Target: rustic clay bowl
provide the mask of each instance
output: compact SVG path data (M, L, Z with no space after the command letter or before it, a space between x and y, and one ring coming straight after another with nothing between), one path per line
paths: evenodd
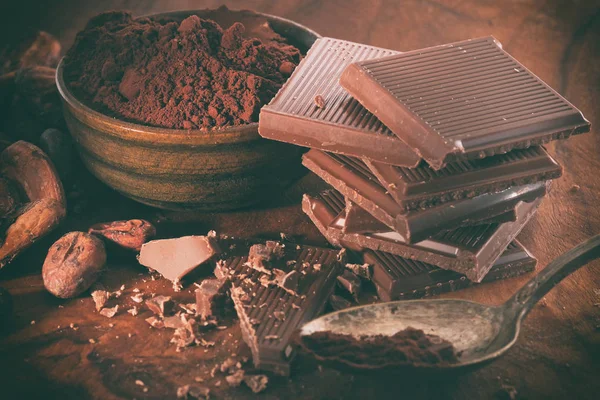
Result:
M142 203L161 208L177 210L192 209L206 211L219 211L245 207L276 194L296 180L302 173L300 161L301 148L263 139L259 136L257 123L211 131L164 129L126 122L101 114L77 100L63 80L64 62L57 69L56 81L63 100L64 113L68 127L77 144L82 160L89 170L102 181L126 196ZM157 17L171 17L183 19L193 14L216 21L226 28L236 21L242 20L246 23L259 18L266 19L274 30L305 52L320 35L306 27L279 17L247 11L219 10L180 11L153 15Z

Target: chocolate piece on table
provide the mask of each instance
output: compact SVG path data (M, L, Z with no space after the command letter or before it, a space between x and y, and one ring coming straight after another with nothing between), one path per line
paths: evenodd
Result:
M345 269L342 274L337 277L338 283L344 289L356 299L359 297L362 290L362 282L360 278L350 270Z
M244 340L251 349L255 367L284 375L289 375L291 361L295 353L292 343L292 337L297 328L320 314L334 290L337 276L344 270L337 258L339 250L302 246L298 249L290 247L285 250L284 261L297 261L291 264L293 270L299 271L297 294L293 294L276 285L261 285L261 276L271 277L261 272L253 269L246 264L247 257L234 257L226 260L224 265L232 285L231 295L239 318Z
M259 132L262 137L328 151L368 158L382 162L410 167L415 167L421 159L409 147L400 140L384 125L363 107L339 85L338 80L343 70L352 62L396 54L397 52L331 38L320 38L313 45L291 76L268 105L262 107L259 120ZM318 94L327 106L323 108L315 105L315 98Z
M472 281L468 280L464 275L451 271L441 269L430 264L403 258L399 256L379 251L365 250L364 255L364 261L372 265L374 270L373 282L375 283L380 300L387 301L420 298L458 290L473 285ZM490 271L485 277L482 282L497 280L519 275L533 271L537 262L521 244L515 239L496 261Z
M561 176L563 168L540 146L535 146L521 150L515 150L505 154L501 154L479 160L469 160L453 163L438 171L434 170L425 163L414 169L398 167L370 161L365 158L364 162L397 203L411 209L430 207L442 203L499 191L515 186L555 179Z
M492 36L417 50L373 60L362 60L349 65L340 77L340 84L435 169L442 169L447 163L466 158L481 158L586 132L590 131L590 124L575 107L507 53Z
M303 164L353 202L398 233L406 243L414 243L425 239L439 232L488 221L493 217L499 217L499 221L506 221L506 212L514 212L516 205L523 201L532 202L546 193L546 184L542 182L509 188L496 193L481 194L477 197L449 202L434 207L406 212L387 192L377 179L360 159L322 152L317 150L312 150L303 155Z
M205 320L217 315L222 304L221 301L228 287L227 281L213 278L203 280L195 291L196 297L196 315L198 315Z
M326 191L317 197L305 195L303 202L303 210L326 208L332 213L339 210L339 215L334 221L330 223L325 236L330 243L345 246L351 246L355 249L371 249L399 255L405 258L419 260L445 269L449 269L464 274L472 281L480 282L488 272L497 259L510 243L519 233L536 211L542 199L536 200L530 203L521 203L516 206L517 220L500 224L496 223L459 228L452 231L440 233L426 240L413 244L405 243L400 235L396 232L350 234L341 232L341 222L345 218L343 209L330 208L330 204L334 204L330 199L341 195L333 191ZM307 215L315 222L319 214L312 213ZM322 225L324 221L316 221Z
M331 307L334 311L338 311L344 309L352 307L354 304L348 300L343 297L334 294L332 295L331 295L329 299L329 303Z
M138 259L139 263L162 274L166 278L172 281L176 282L193 270L213 257L220 252L218 245L214 237L208 236L186 236L181 238L154 240L143 244Z

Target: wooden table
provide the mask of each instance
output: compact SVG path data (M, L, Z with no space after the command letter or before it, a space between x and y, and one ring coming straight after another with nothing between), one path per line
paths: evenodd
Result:
M193 383L196 376L208 377L208 370L234 352L246 353L235 319L226 320L227 329L206 336L218 342L217 350L207 353L200 347L176 352L166 331L152 330L144 320L145 314L135 317L123 312L111 320L96 314L90 296L61 302L44 291L39 271L48 246L64 231L87 228L91 222L123 218L143 217L161 221L158 228L164 236L206 232L210 229L239 236L278 237L280 231L303 236L308 243L325 244L324 240L300 210L301 192L319 186L319 180L308 174L280 201L255 209L224 214L168 213L140 206L92 182L78 203L62 230L41 242L0 273L0 284L11 291L16 304L16 320L11 333L0 340L0 398L174 398L178 386ZM467 0L361 1L356 0L288 1L230 1L230 8L251 8L293 19L325 35L400 50L407 50L492 34L520 61L574 103L594 125L600 121L600 7L599 1L481 1ZM420 379L383 375L361 375L321 368L302 356L296 364L292 379L273 378L263 398L494 398L594 398L598 398L600 362L600 262L594 262L563 281L537 305L524 324L518 343L501 359L481 369L462 375ZM547 146L564 167L564 174L518 239L539 259L538 271L559 254L600 231L600 140L595 132ZM220 1L56 1L41 5L37 1L22 0L1 6L2 31L33 25L57 35L66 49L90 16L107 9L130 9L136 14L191 8L216 7ZM131 254L112 253L103 281L113 290L124 284L127 298L136 286L146 292L169 294L173 290L162 280L153 281ZM526 276L445 295L493 304L502 303L532 275ZM253 394L245 387L229 390L225 382L213 391L216 398L248 398ZM193 288L187 288L175 297L191 300ZM209 381L211 385L224 377L219 375ZM142 380L146 386L136 385L135 380ZM68 327L73 322L77 330Z

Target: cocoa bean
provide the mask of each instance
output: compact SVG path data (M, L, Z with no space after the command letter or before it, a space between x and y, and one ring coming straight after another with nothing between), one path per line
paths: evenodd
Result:
M116 221L96 224L89 228L88 233L99 235L117 244L122 247L138 251L140 250L143 244L156 235L156 229L151 223L145 220L137 219L123 221Z
M89 289L99 276L106 262L106 254L103 242L95 236L82 232L70 232L62 237L50 247L48 254L42 268L42 275L45 287L53 295L60 298L70 298L75 297Z

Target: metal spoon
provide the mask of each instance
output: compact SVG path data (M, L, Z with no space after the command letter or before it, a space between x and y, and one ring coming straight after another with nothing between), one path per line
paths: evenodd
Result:
M361 336L382 335L390 336L409 327L422 330L426 333L436 335L452 343L459 354L458 363L430 366L434 368L455 369L461 367L471 366L495 359L504 353L516 342L522 322L533 306L561 280L589 262L600 257L600 234L584 242L557 258L511 297L507 302L499 306L489 306L469 301L448 299L430 300L399 301L355 307L325 315L306 324L301 328L300 339L315 332L326 331L341 334L350 334L357 338ZM362 368L353 364L352 368ZM367 369L374 369L371 364Z

